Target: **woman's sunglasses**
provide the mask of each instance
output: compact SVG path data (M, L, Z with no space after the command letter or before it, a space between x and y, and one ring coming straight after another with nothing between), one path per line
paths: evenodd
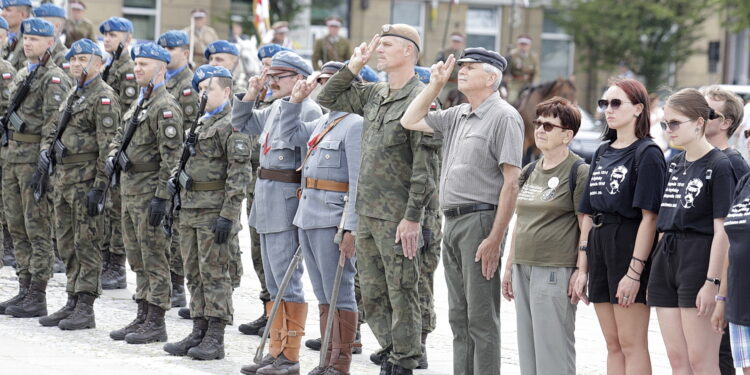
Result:
M624 103L631 103L629 102L625 102L619 99L614 99L610 100L600 99L597 103L599 109L603 111L604 111L608 108L606 107L610 107L614 110L616 110Z
M533 124L535 129L537 129L542 126L545 132L550 132L555 128L559 128L564 130L568 130L565 127L548 122L544 122L536 120L532 121L532 125Z
M662 130L666 131L668 127L670 131L676 131L681 126L679 125L689 122L693 121L691 120L687 120L682 122L676 121L668 121L670 122L665 121L661 121L660 123Z

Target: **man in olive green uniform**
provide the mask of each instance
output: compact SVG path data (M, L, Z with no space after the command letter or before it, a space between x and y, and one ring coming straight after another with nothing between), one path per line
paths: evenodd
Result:
M465 45L465 38L463 34L459 32L453 32L450 36L450 43L445 49L439 52L435 60L435 63L446 60L448 56L452 55L456 58L459 58L463 52ZM442 104L446 103L448 99L449 93L455 90L457 91L457 85L458 71L456 68L451 74L450 78L442 92L441 90L440 100Z
M365 119L363 131L362 156L356 210L359 215L359 224L357 234L357 261L367 321L389 358L381 364L381 374L411 374L422 355L420 339L421 321L418 290L419 258L418 250L423 244L421 225L425 208L435 191L434 179L431 175L436 152L428 137L419 132L405 131L398 122L409 103L424 87L414 72L421 40L417 31L411 25L383 25L382 34L356 49L347 66L332 77L318 97L319 103L328 109L362 114ZM379 51L378 69L387 72L389 81L381 83L351 83L354 77L371 57L377 47Z
M50 3L43 3L38 7L33 9L33 13L34 17L41 18L53 24L55 28L56 43L52 52L52 61L57 65L63 69L66 73L70 74L69 69L69 64L66 59L67 47L59 40L59 36L62 34L66 18L66 14L65 9Z
M326 18L326 25L328 29L328 34L316 40L314 44L312 59L313 69L320 70L321 66L330 61L344 61L350 56L351 50L349 40L339 35L339 33L342 23L340 18L334 16Z
M136 79L142 88L141 95L145 95L147 85L153 82L154 90L145 102L140 112L136 113L136 104L123 116L123 124L116 133L106 165L108 175L114 171L114 162L124 168L120 175L122 203L123 238L129 263L136 274L136 300L138 304L138 312L135 320L120 330L110 332L110 337L115 340L124 340L131 344L143 344L157 341L162 342L168 339L163 315L171 306L170 296L171 288L169 268L169 241L160 228L165 214L168 199L167 182L179 159L179 154L184 135L183 130L182 112L177 102L166 90L164 78L170 58L169 53L160 46L149 42L134 47L130 54L134 58ZM118 160L113 159L124 140L125 129L134 115L138 124L129 146L123 150L127 158L121 154Z
M29 65L21 70L13 79L11 92L15 92L23 83L32 70L37 70L28 94L19 108L11 118L8 125L8 145L2 148L2 158L4 162L2 186L5 211L15 213L5 216L14 242L18 276L22 292L28 287L28 293L20 293L12 303L3 302L0 306L4 313L18 317L33 317L47 315L46 300L47 281L51 278L54 258L50 241L50 212L47 199L35 201L32 175L37 168L38 159L46 157L48 145L41 142L56 121L59 108L71 84L67 75L49 60L44 67L38 63L47 49L51 48L54 42L54 25L37 17L23 21L21 28L29 55Z
M26 63L26 56L24 55L23 42L20 29L23 21L31 17L32 7L31 0L2 0L2 15L8 23L9 27L9 31L8 46L6 50L7 55L5 57L13 66L18 71L25 67Z
M195 91L207 92L206 111L199 121L199 126L196 131L196 154L190 157L183 173L170 179L168 186L174 193L179 183L182 203L180 223L181 227L181 248L191 296L190 307L193 323L193 331L181 342L165 344L164 350L174 355L184 355L203 360L220 359L224 357L224 331L226 324L233 321L232 286L229 263L236 261L229 241L238 231L244 189L250 178L249 158L252 147L250 137L232 128L230 103L232 79L231 73L223 67L204 65L197 69L193 82Z
M188 66L189 42L187 32L176 30L170 30L158 37L158 44L170 53L170 62L167 67L166 80L167 91L176 99L182 110L183 128L188 129L194 121L198 105L198 95L192 86L193 73ZM171 299L172 307L184 307L187 303L185 294L183 262L180 249L179 222L179 216L175 215L170 246L170 273L172 285L172 294Z
M119 99L120 113L124 115L136 99L138 90L134 72L134 64L128 51L128 46L132 39L133 25L129 20L119 17L111 17L100 25L99 30L104 36L104 50L113 57L108 64L110 65L101 78L114 89ZM121 214L121 196L119 187L111 187L109 191L108 202L104 215L104 237L101 248L103 253L102 284L102 289L123 289L127 288L125 267L126 259L125 248L123 244ZM122 52L119 56L114 56L121 42L123 46Z
M10 86L13 78L16 75L16 71L10 63L6 60L0 58L0 113L5 114L8 105L11 98ZM15 259L13 255L12 241L7 228L7 223L5 219L5 212L2 202L2 190L0 187L0 223L2 226L2 230L0 230L0 244L3 248L3 254L0 258L0 267L6 265L11 266L15 266ZM6 45L8 33L8 26L7 22L4 18L0 17L0 45ZM2 178L2 160L0 160L0 182ZM3 154L0 151L0 156Z
M102 81L100 74L103 54L96 43L88 39L82 39L74 43L66 58L71 64L71 71L78 82L65 102L71 106L71 115L64 132L58 136L61 124L49 131L44 143L49 146L49 152L56 164L53 175L49 177L53 185L54 222L61 254L66 267L68 301L60 310L39 320L42 326L57 326L66 331L96 327L93 302L101 292L100 278L101 266L101 253L99 248L102 234L103 222L97 208L107 181L104 169L105 160L109 152L109 145L120 122L119 104L112 88Z
M64 28L65 37L65 46L69 48L76 41L80 39L88 39L95 40L95 29L93 23L88 19L84 17L86 6L82 1L74 0L69 3L71 11L70 16L66 21Z
M507 75L508 79L507 85L508 89L508 101L513 104L518 98L522 90L527 86L531 85L539 76L539 63L537 55L531 49L532 40L528 35L522 34L517 39L517 48L511 50L508 60L508 71Z
M193 66L197 67L207 63L203 53L206 47L211 43L219 39L218 35L212 27L207 25L207 12L202 9L195 9L190 13L194 23L194 31L191 36L191 30L190 26L183 29L193 41L193 54L192 58Z

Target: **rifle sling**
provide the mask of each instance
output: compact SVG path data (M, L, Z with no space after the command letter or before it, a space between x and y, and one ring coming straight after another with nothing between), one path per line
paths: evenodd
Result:
M30 143L40 143L42 139L41 135L35 134L29 134L16 132L12 130L8 130L9 139L19 142Z

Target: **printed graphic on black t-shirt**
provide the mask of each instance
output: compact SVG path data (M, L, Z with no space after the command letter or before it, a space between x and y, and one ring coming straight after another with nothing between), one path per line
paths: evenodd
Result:
M657 223L658 230L662 232L669 231L683 231L713 234L713 219L726 216L731 201L731 197L735 184L732 169L728 159L719 149L714 149L699 159L692 162L686 161L684 152L678 155L670 162L668 183L663 196Z
M750 272L746 272L750 265L750 176L746 176L739 183L732 207L726 217L724 227L730 243L729 254L729 271L727 283L728 289L726 312L727 320L733 323L746 326L750 325L750 301L747 297L747 291L750 286Z

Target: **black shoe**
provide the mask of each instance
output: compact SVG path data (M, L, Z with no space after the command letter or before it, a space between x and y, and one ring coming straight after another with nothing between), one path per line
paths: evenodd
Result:
M148 309L148 313L144 324L134 332L130 333L125 336L125 341L130 344L146 344L156 342L166 342L168 338L164 318L165 310L153 304L149 304Z
M103 270L101 277L102 289L108 290L119 289L125 289L127 286L125 262L126 263L125 255L121 255L110 253L108 256L109 260L108 265L106 270Z
M73 312L75 308L77 299L75 294L71 293L68 293L68 298L66 303L61 309L54 313L50 315L43 317L39 318L39 323L43 326L47 327L51 327L58 326L59 322L64 319L70 316Z
M390 353L388 351L384 350L380 350L380 351L373 353L370 355L370 359L373 363L377 365L382 365L385 361L386 363Z
M208 327L202 341L199 345L188 350L188 356L200 360L206 360L223 359L225 355L224 346L224 337L226 322L218 318L210 317L208 323Z
M168 343L164 345L164 350L172 355L181 356L185 356L190 349L199 345L205 336L208 325L208 321L204 318L197 318L193 320L193 330L187 337L180 341L175 343Z
M63 330L73 330L90 329L96 327L95 318L93 307L96 298L93 294L85 293L78 293L76 305L73 313L68 317L59 322L58 327Z
M171 281L172 285L171 298L171 307L186 307L187 303L185 292L184 277L171 272Z
M13 306L21 302L29 291L30 281L30 277L19 277L19 290L17 294L9 299L0 303L0 315L7 314L6 309L11 306Z
M392 365L390 375L412 375L414 370L410 369L403 368L397 365Z
M178 314L181 318L190 320L191 319L190 310L188 307L184 307L179 309Z
M119 341L124 340L127 335L131 333L136 332L145 322L147 316L149 304L144 300L137 300L138 308L136 318L126 326L118 330L112 331L110 333L110 337L114 340Z
M247 375L255 375L258 369L274 364L275 358L269 354L266 354L259 363L255 363L248 365L242 366L241 373Z
M428 369L428 364L425 344L421 344L422 355L418 361L418 365L415 369Z
M316 339L305 340L305 346L310 349L316 351L320 351L320 349L322 345L322 341L321 337Z
M392 375L392 370L394 366L386 359L386 360L382 362L380 369L379 375ZM372 361L372 357L371 355L371 359Z
M255 335L262 336L261 330L267 325L268 320L264 312L259 318L253 321L246 324L241 324L237 329L242 333L248 335Z
M18 303L12 306L6 308L5 313L17 318L26 318L46 316L47 315L46 292L47 281L32 281L29 287L29 291L23 299Z

